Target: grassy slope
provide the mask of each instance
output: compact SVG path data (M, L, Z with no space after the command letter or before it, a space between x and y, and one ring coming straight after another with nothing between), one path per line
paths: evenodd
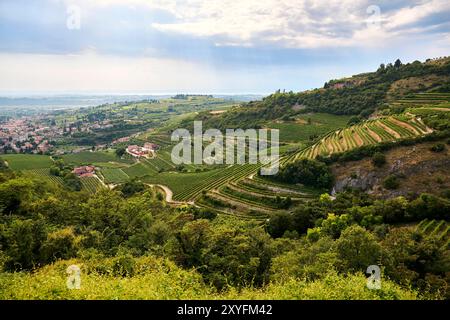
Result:
M39 169L46 168L50 167L53 162L52 161L49 156L41 155L16 154L9 154L7 155L2 155L1 157L8 162L9 167L13 170L24 170Z
M266 125L273 129L280 129L280 142L305 142L309 141L310 136L324 134L331 130L335 130L346 125L350 117L319 113L315 114L303 115L298 117L296 122L270 122ZM311 124L307 123L308 119L311 119Z
M82 152L78 153L69 154L62 156L65 162L77 165L89 163L114 162L130 163L132 160L123 160L119 158L112 152Z
M381 290L370 290L366 288L366 278L362 273L345 277L330 273L325 279L319 281L307 282L303 280L289 279L282 283L271 283L263 289L253 288L246 288L239 292L235 289L219 293L209 286L203 283L199 274L194 271L182 270L169 261L150 257L139 258L137 274L128 277L114 276L107 273L102 275L94 271L86 272L89 267L85 267L78 260L62 261L38 270L34 273L0 273L0 299L93 299L230 299L375 299L417 299L417 293L404 289L384 278ZM74 264L80 265L82 269L81 280L81 288L77 290L70 290L66 288L67 275L66 270L68 266ZM108 263L102 263L103 268Z

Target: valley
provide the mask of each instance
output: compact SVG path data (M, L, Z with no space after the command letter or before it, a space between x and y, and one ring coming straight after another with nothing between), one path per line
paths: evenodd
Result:
M2 120L0 165L0 260L6 272L0 273L0 298L34 298L41 293L48 298L113 298L109 290L117 278L128 298L247 298L293 297L323 298L326 291L336 298L443 299L448 299L448 268L450 193L449 167L450 129L450 91L448 85L450 58L425 62L397 63L373 72L327 82L324 87L298 93L278 91L260 100L246 101L209 95L177 95L159 99L115 102L87 108L60 110L14 118L9 114ZM261 163L229 164L174 164L171 153L176 143L171 137L175 129L184 128L192 133L193 121L202 121L204 129L279 129L279 171L275 175L263 176ZM56 271L72 263L82 264L86 274L87 287L77 293L54 290L46 283L41 291L34 289L29 294L11 289L53 277L60 288L63 279ZM379 261L383 263L386 287L378 292L351 290L350 285L364 283L363 271ZM150 279L142 288L159 288L154 294L133 288ZM341 287L332 286L327 279L334 279ZM33 240L22 239L23 229ZM425 255L426 248L433 248L433 255ZM26 255L16 250L19 245L25 248ZM208 146L208 141L202 140L201 151ZM427 80L423 86L417 85L418 79ZM237 294L228 287L243 289ZM299 290L297 279L304 279ZM165 291L158 286L176 288ZM344 296L337 293L343 287Z

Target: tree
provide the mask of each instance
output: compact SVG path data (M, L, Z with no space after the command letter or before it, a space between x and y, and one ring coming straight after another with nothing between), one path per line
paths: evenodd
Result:
M382 216L385 223L396 223L404 221L406 211L408 203L408 201L402 196L387 200L383 203L384 202L375 202L375 210Z
M75 233L73 228L69 227L63 229L52 232L47 235L47 239L42 243L41 253L42 261L46 262L50 262L59 259L69 259L76 256L79 246L81 239Z
M394 66L397 70L398 69L402 66L402 63L400 59L397 59L394 64Z
M304 158L293 162L289 163L281 168L275 178L281 181L289 183L302 183L310 186L322 188L326 188L331 187L334 180L331 170L327 167L325 163L314 160Z
M362 227L355 225L353 225L344 230L339 238L336 242L336 248L339 258L342 262L343 270L354 271L365 271L368 266L378 264L381 253L381 248L373 235Z
M115 151L115 152L118 157L122 157L125 153L126 152L125 148L121 147L122 148L117 148Z
M56 166L51 166L49 171L51 175L58 176L62 175L61 174L60 169Z
M82 187L82 185L80 180L75 174L71 173L67 173L63 178L65 185L71 190L76 191L80 191Z
M200 266L202 263L202 252L207 246L207 237L210 232L209 220L195 220L195 221L188 223L175 235L178 242L178 247L175 254L176 261L182 265L187 267Z
M341 232L351 225L352 221L352 217L351 216L347 214L343 214L339 216L338 216L333 213L329 213L327 219L323 220L321 226L321 233L329 236L336 239L340 236Z
M267 230L270 235L275 238L282 237L284 233L288 230L292 230L293 228L293 219L292 215L286 212L281 212L273 214L267 223Z
M357 116L353 116L348 120L347 125L353 125L359 123L361 120L361 118Z
M46 233L44 221L40 219L34 221L30 219L24 220L14 219L6 232L3 236L5 239L3 246L8 258L5 265L8 270L14 270L31 269L40 263L40 249L46 237Z
M126 182L122 185L119 188L120 192L122 193L124 197L130 197L136 194L145 190L145 186L143 182L134 179Z
M233 285L239 287L255 285L253 286L259 286L268 280L272 254L269 245L269 236L261 229L251 229L247 230L233 227L223 226L208 234L208 244L203 253L202 260L204 266L201 271L208 282L212 283L217 288L221 290L227 285Z

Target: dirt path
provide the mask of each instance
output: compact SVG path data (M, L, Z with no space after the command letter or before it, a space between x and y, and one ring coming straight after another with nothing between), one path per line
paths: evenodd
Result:
M248 179L253 180L257 185L265 187L270 191L283 193L290 193L300 195L308 196L309 194L307 193L291 189L280 187L279 187L272 185L265 185L258 182L253 179L253 178L255 174L252 174L252 175L248 177Z
M186 201L188 202L182 201L177 201L173 200L173 193L171 189L164 185L156 184L146 184L147 186L156 187L162 188L165 194L165 200L167 203L183 205L183 204L187 204L194 205L194 201Z
M110 188L107 184L106 185L102 179L100 179L100 178L97 174L93 174L93 177L97 178L100 182L105 188Z
M273 209L264 207L265 208L261 207L255 205L237 201L233 199L221 194L216 191L211 191L209 195L213 195L213 197L217 198L220 200L228 203L235 206L237 208L239 208L245 210L257 210L264 213L272 213L277 210Z
M365 126L365 127L367 131L372 137L373 138L378 142L381 142L382 140L382 139L378 134L373 131L367 126Z
M413 133L419 135L423 133L418 131L418 130L407 123L406 123L395 118L391 118L390 120L399 126L400 126L409 131Z
M240 187L232 183L229 184L227 186L230 188L236 191L245 193L250 194L254 196L261 197L265 197L273 199L275 199L278 197L275 195L259 193L252 191L251 191L244 189L238 188ZM292 200L300 200L304 198L301 198L291 197ZM287 197L283 195L282 197ZM270 191L272 190L268 190L266 191Z
M360 136L359 135L356 131L356 130L352 133L351 133L353 136L358 146L359 147L363 145L364 145L364 143Z
M345 151L349 149L349 146L344 135L343 130L339 132L337 136L338 141L339 142L337 143L342 145L342 150Z

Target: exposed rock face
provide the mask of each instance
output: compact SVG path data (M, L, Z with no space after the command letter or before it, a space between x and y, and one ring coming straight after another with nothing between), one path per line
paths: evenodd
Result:
M340 180L336 180L335 187L336 192L340 192L348 188L359 189L363 191L367 191L371 189L374 185L378 183L380 179L375 172L371 172L363 173L359 170L355 171L355 175L344 178Z
M386 152L387 163L381 168L377 168L372 165L370 158L360 160L346 163L333 165L333 170L336 180L334 188L336 192L340 192L348 188L359 189L368 193L386 198L395 196L426 192L439 194L445 189L450 187L450 157L447 151L436 153L430 151L430 148L433 143L424 143L419 145L408 147L399 147ZM387 190L382 187L382 182L389 175L394 175L398 177L400 182L400 187L395 190Z

